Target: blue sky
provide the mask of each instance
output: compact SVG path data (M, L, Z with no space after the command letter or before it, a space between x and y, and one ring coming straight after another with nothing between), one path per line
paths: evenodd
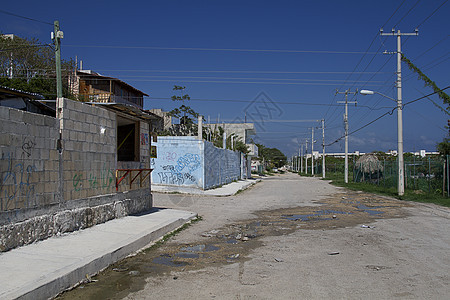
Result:
M343 119L344 107L336 102L344 100L344 95L335 95L335 90L371 89L396 98L395 80L396 57L382 52L396 50L396 38L378 36L379 29L384 25L384 31L388 32L394 27L404 32L412 32L419 25L419 36L403 37L403 53L428 75L441 88L449 85L450 48L449 27L450 4L443 0L319 1L25 1L9 1L2 4L2 10L50 23L59 19L63 31L62 54L64 58L75 57L83 61L83 67L123 80L150 95L145 101L145 109L155 108L172 109L177 105L170 100L173 85L187 86L186 91L192 98L190 105L207 119L224 121L243 120L259 120L255 140L269 147L277 147L290 157L307 138L311 139L311 127L320 127L318 122L297 121L326 119L325 144L330 144L344 135ZM403 111L405 151L434 150L447 133L446 125L448 116L432 103L442 104L442 100L435 95L406 106ZM397 146L397 115L396 111L349 136L349 150L362 152L395 150ZM350 132L360 128L392 109L396 103L380 96L359 96L349 96L349 100L358 102L357 106L349 104L349 122ZM38 37L42 42L50 43L50 25L1 14L0 31L26 37ZM405 103L433 92L403 64L403 99ZM327 147L327 152L344 152L344 139ZM315 150L321 149L321 130L315 129Z

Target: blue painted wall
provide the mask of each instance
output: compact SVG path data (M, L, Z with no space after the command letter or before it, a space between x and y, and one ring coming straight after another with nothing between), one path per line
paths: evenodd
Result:
M218 148L209 142L205 142L204 158L205 184L205 189L208 189L219 186L241 179L241 156L240 152Z
M194 137L181 137L176 136L172 137L158 137L157 143L152 142L152 145L156 145L157 149L157 158L152 159L152 183L157 184L184 186L203 188L203 168L204 164L203 159L203 142L198 140Z
M208 189L220 186L241 179L242 168L241 159L241 153L236 151L227 150L215 147L212 143L198 140L194 137L158 137L157 143L152 142L157 148L157 158L152 159L151 167L153 168L151 175L153 184L193 187L204 189Z

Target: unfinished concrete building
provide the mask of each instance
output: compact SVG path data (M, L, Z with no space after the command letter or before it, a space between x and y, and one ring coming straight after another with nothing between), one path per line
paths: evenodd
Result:
M116 218L149 210L152 206L150 172L151 122L157 117L144 111L138 107L140 102L130 105L125 103L107 102L92 102L90 104L66 99L53 100L53 116L27 111L26 107L18 108L0 106L0 251L4 251L55 235L89 227ZM45 105L46 109L52 108L51 101L36 100L30 99L34 106Z

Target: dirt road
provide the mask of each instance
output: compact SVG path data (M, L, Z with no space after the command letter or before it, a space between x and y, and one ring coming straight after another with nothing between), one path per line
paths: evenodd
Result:
M97 280L62 296L68 299L105 298L150 299L387 299L395 298L414 299L448 299L450 292L450 210L439 206L410 203L376 195L350 191L334 187L316 178L303 178L293 174L286 174L268 178L246 191L231 197L209 197L159 194L154 195L155 206L183 209L197 212L204 219L172 238L161 247L149 250L116 264L95 278Z

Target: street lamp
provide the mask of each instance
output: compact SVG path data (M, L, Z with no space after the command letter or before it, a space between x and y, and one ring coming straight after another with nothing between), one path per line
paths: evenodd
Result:
M403 148L403 133L402 110L402 101L400 96L398 100L378 92L369 90L361 90L359 94L366 95L370 95L377 94L389 99L397 103L397 114L398 136L398 195L400 196L404 195L404 171Z

